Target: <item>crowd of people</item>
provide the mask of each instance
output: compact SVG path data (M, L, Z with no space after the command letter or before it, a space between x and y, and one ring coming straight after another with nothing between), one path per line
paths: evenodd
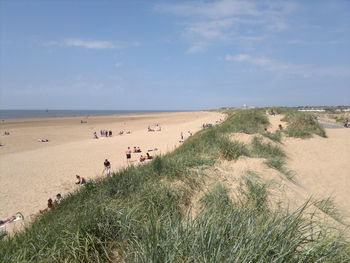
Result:
M56 205L60 203L63 199L62 194L58 193L55 199L50 198L47 200L47 204L45 208L38 211L42 214L52 209ZM127 163L128 165L132 162L131 157L132 159L132 154L136 154L143 153L139 146L134 146L132 150L131 147L127 147L126 151L125 151ZM148 152L152 151L156 151L159 149L155 148L147 151L145 155L141 155L133 161L138 161L141 163L153 160L153 156ZM111 176L112 171L111 168L111 164L109 160L105 158L104 164L104 168L103 173L107 176ZM99 135L102 137L112 137L113 133L111 130L100 130ZM75 175L77 180L75 183L77 185L85 185L86 183L85 178L79 175ZM191 131L181 132L180 141L183 142L185 138L187 138L193 135ZM161 127L158 123L152 126L148 126L148 131L161 131ZM123 130L119 132L119 135L126 134L130 134L130 131L125 132ZM38 139L37 142L48 142L48 139ZM207 123L202 125L204 127L211 127L212 124ZM99 138L97 132L94 132L94 138L97 139ZM11 135L6 130L4 135ZM9 218L8 221L12 220L12 218ZM81 123L87 123L82 121L81 121Z

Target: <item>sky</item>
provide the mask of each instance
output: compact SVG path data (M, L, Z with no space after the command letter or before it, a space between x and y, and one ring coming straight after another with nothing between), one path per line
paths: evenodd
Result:
M126 1L82 0L38 1L0 0L0 109L75 109L146 110L192 110L225 107L255 106L350 105L350 0L322 0L294 1L264 0L170 1L132 0Z

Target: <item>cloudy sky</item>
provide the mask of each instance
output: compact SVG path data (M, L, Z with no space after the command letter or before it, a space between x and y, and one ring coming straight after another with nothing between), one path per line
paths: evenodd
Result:
M38 1L0 0L0 109L134 109L138 110L203 109L227 106L240 106L244 104L257 106L278 105L294 106L301 105L333 105L350 104L350 0L269 1L261 0L252 1L230 0L208 1L157 1L139 0L121 1L85 0Z

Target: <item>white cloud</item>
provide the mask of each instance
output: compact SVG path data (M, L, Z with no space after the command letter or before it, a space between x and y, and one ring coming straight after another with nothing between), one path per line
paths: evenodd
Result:
M226 55L224 59L230 62L235 62L246 63L258 66L266 70L273 72L281 72L287 74L293 74L300 75L304 77L315 76L333 76L350 77L350 68L344 67L321 67L313 65L297 64L287 63L272 59L264 57L259 57L248 54L239 54L237 55Z
M273 33L287 30L289 27L285 17L297 6L293 3L266 1L253 1L232 0L206 1L189 2L177 4L160 4L155 6L156 11L165 12L184 17L188 19L184 26L185 35L191 46L198 42L208 41L207 42L232 40L251 41L260 41L265 39L258 35L269 33ZM250 35L247 37L244 35Z
M161 4L156 6L156 9L160 11L169 12L177 15L188 16L198 16L198 17L215 19L227 17L244 14L245 15L257 15L260 13L257 9L256 5L252 2L245 1L231 0L220 0L222 1L206 2L191 2L180 4Z
M72 38L70 39L65 39L61 41L53 41L44 43L44 46L50 46L71 47L79 47L89 49L120 49L125 48L130 46L132 47L136 47L140 46L140 43L135 41L131 43L127 43L118 41L111 41L91 40L87 40Z
M108 41L87 40L78 39L66 39L62 41L54 41L48 42L43 45L48 46L54 46L73 47L81 47L89 49L106 49L121 48L119 47L121 46L114 42Z

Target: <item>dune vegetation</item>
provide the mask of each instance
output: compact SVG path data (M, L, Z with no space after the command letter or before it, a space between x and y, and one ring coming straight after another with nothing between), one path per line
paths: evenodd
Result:
M269 122L262 109L252 110L232 111L223 124L202 130L186 140L184 144L171 153L157 157L152 162L138 166L131 166L115 173L110 177L91 181L67 197L46 214L40 216L24 230L10 238L0 241L0 258L5 262L238 262L350 262L350 244L339 231L320 222L306 211L308 202L297 210L289 211L280 207L272 207L268 200L270 186L258 174L249 172L240 178L236 199L230 198L226 185L218 182L199 199L200 210L195 216L191 212L191 201L194 194L200 190L202 181L207 177L206 169L223 160L233 161L242 156L265 158L267 165L287 175L288 180L291 173L284 167L286 154L278 144L281 140L282 133L272 136L270 144L260 139ZM290 112L285 117L290 126L284 131L288 136L307 137L314 133L325 137L324 131L312 117ZM230 140L229 135L236 132L258 134L250 144Z
M325 132L321 125L318 122L315 116L307 113L299 112L293 110L287 109L281 109L279 110L285 114L285 116L282 120L288 122L288 128L283 132L287 135L291 137L304 138L309 138L314 134L318 135L322 137L327 137Z

